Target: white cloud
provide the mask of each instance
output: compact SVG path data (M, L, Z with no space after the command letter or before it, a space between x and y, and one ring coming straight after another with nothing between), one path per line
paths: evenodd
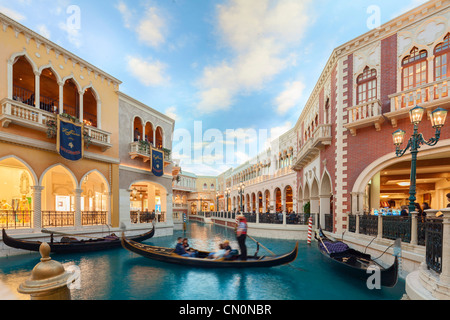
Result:
M153 7L146 8L142 17L137 14L135 10L129 8L124 1L119 1L115 7L121 13L125 27L136 32L139 40L146 45L155 48L165 43L165 35L167 31L167 24L160 9Z
M48 39L52 38L51 37L51 33L47 27L47 26L42 24L42 25L37 26L38 33L44 37Z
M176 121L178 121L179 118L177 112L177 108L175 106L171 106L173 107L169 107L166 111L165 114L170 118Z
M166 27L166 23L161 16L157 8L152 7L147 9L145 16L139 23L136 29L140 42L141 41L145 44L152 47L157 47L165 42L165 38L163 34Z
M133 13L123 1L121 1L115 5L116 8L121 14L124 21L124 24L126 28L131 28L131 24L133 17Z
M21 22L20 21L26 20L26 17L20 13L12 9L6 7L0 6L0 12L14 20Z
M165 74L166 65L159 61L145 60L137 57L133 57L129 56L127 59L127 63L128 69L134 77L146 86L150 87L153 86L159 86L164 85L168 83L169 79Z
M277 107L277 111L279 115L284 115L300 103L305 87L304 83L300 81L296 81L285 84L285 89L275 100L275 104Z
M200 90L198 108L200 112L209 113L230 109L236 95L250 93L261 89L277 75L289 66L294 64L296 55L288 51L290 47L299 45L310 19L308 16L307 7L310 1L282 0L275 2L267 0L229 0L226 5L218 5L218 32L224 46L232 50L233 57L214 66L208 66L204 68L202 76L197 84Z
M67 36L67 40L76 47L80 48L82 44L82 36L80 30L69 25L65 22L60 22L58 26L62 31L66 32Z

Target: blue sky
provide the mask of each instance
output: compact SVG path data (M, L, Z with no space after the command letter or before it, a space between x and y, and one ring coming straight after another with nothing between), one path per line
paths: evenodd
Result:
M223 132L228 129L244 129L267 130L274 138L290 129L296 122L328 59L334 48L368 31L368 21L372 16L371 5L379 9L381 24L426 1L420 0L339 0L155 0L151 1L135 0L56 0L0 0L0 12L4 13L122 81L121 91L176 119L176 130L185 129L194 136L194 121L202 121L203 130L214 129ZM186 163L174 141L175 155L182 159L183 169L202 175L215 175L246 160L249 154L240 154L230 164L214 160L191 164ZM67 28L68 22L79 13L79 28ZM193 149L205 147L193 145Z

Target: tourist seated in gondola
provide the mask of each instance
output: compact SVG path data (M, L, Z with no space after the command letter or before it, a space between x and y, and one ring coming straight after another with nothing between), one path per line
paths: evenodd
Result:
M174 253L183 257L197 257L199 253L195 252L188 252L186 251L184 246L183 245L183 238L179 237L177 241L177 244Z
M184 238L183 240L183 244L185 251L189 253L190 252L195 252L195 250L194 249L190 247L188 240L188 238Z
M230 252L225 249L225 245L224 244L220 244L219 247L219 251L215 252L209 254L208 259L213 259L218 260L226 257Z

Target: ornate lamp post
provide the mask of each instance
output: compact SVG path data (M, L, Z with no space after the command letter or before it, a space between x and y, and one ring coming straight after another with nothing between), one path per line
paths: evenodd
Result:
M241 212L245 211L244 210L243 205L243 199L242 199L244 194L245 186L243 182L242 181L238 187L238 193L240 197L240 204Z
M435 137L434 137L427 141L424 139L423 134L418 132L418 125L422 120L425 110L424 108L417 106L410 111L411 124L412 123L414 127L414 132L408 143L407 147L404 149L399 148L403 143L406 132L402 130L397 130L393 135L394 144L396 147L396 156L401 157L409 150L411 150L412 158L410 184L409 211L410 213L415 211L416 191L416 180L417 176L416 171L417 155L421 146L425 144L430 146L434 146L439 142L440 138L441 130L445 123L447 115L447 110L439 108L432 112L431 117L432 127L436 130Z
M219 210L219 204L220 194L221 193L217 192L216 197L216 212L220 211Z
M229 205L228 201L231 195L231 191L230 188L227 188L225 192L226 198L226 210L228 213L229 209Z

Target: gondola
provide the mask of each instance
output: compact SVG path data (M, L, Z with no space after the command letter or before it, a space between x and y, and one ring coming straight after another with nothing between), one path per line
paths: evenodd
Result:
M63 237L60 242L51 241L48 243L51 248L51 252L57 254L85 253L89 252L100 251L121 247L121 239L116 236L112 235L106 237L87 240L79 240L68 237ZM13 248L39 252L39 249L42 242L36 241L31 241L15 239L7 235L5 230L3 228L2 234L5 245ZM152 230L144 234L138 235L130 238L137 242L141 242L149 239L153 237L155 233L155 227L153 226Z
M142 244L135 241L129 240L122 236L122 244L124 248L130 251L146 258L162 262L197 268L269 268L289 264L296 260L298 253L298 243L293 251L287 254L273 257L259 256L249 256L247 260L243 261L236 259L224 259L216 260L206 259L210 253L208 252L199 252L198 257L194 258L183 257L174 253L174 249L158 247Z
M316 238L318 241L318 246L319 250L333 266L339 268L341 272L345 272L355 277L367 280L374 273L369 271L377 267L380 271L381 281L381 286L388 287L395 287L398 281L399 263L398 257L396 255L394 264L389 268L385 268L378 263L369 255L353 249L349 248L345 243L328 239L321 229L316 233Z

